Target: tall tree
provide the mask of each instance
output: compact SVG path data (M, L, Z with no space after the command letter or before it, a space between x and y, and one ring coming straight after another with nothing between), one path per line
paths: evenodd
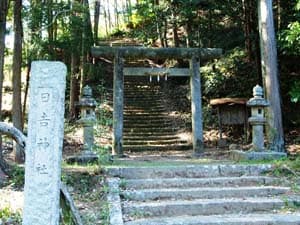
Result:
M71 38L70 43L72 49L71 54L71 63L70 68L71 66L70 81L70 91L69 114L69 119L71 120L75 120L77 116L75 105L75 101L76 102L79 100L80 90L80 76L81 78L80 69L80 50L82 42L82 37L78 34L83 32L82 27L82 20L80 16L80 13L78 9L78 4L77 0L72 0L71 5L72 3L72 9L70 19L70 34Z
M101 2L100 0L96 0L95 3L94 19L94 40L97 45L98 42L98 30L99 24L100 10Z
M23 128L22 111L21 92L21 77L22 55L22 39L23 35L22 26L21 14L22 8L22 0L14 0L14 39L13 62L13 111L12 115L13 125L20 130L24 129ZM19 163L23 162L24 156L22 150L20 146L15 146L15 161Z
M4 65L5 47L5 43L6 23L6 19L8 8L8 0L1 0L0 5L0 120L2 120L2 91L4 76ZM6 164L3 158L2 149L2 139L0 135L0 169L1 167L3 171L4 170L6 169Z
M270 107L268 107L267 114L268 137L270 144L271 149L275 151L284 151L284 138L282 121L281 104L281 100L279 84L279 77L277 61L277 54L274 23L273 17L272 0L259 0L258 7L259 23L260 39L262 67L262 72L263 80L265 88L266 96L270 103Z

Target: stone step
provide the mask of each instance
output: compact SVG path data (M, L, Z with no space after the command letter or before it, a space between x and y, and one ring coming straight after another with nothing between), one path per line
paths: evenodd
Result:
M187 144L187 141L178 139L174 139L172 140L139 140L125 140L123 141L123 145L127 146L128 145L134 145L141 146L156 145L170 145L183 144Z
M128 127L126 128L133 127L149 127L154 126L152 127L159 126L172 126L172 121L170 120L141 120L137 121L133 120L124 120L124 127Z
M147 104L149 103L141 103L141 105L139 106L137 106L133 105L133 106L129 104L125 105L124 110L124 111L127 110L139 110L148 111L161 110L166 111L165 107L161 105L154 106ZM142 104L143 104L145 105L143 106Z
M131 93L125 93L124 96L125 99L129 99L144 100L151 100L155 102L156 99L162 99L164 98L163 94L159 93L135 93L129 94Z
M201 199L224 198L235 198L258 197L266 197L285 194L291 189L287 187L264 186L262 187L207 187L203 188L199 187L195 188L189 188L183 189L177 188L155 189L133 190L126 190L122 192L122 196L123 196L125 200L136 201L151 201L158 200L160 201L168 199L173 200L184 200Z
M109 168L108 171L108 175L115 176L128 179L138 179L171 178L205 178L226 177L230 176L234 177L249 176L256 176L271 171L272 166L268 164L239 165L231 164L205 164L203 165L189 165L165 166L147 167L143 167Z
M126 151L136 152L151 151L176 151L174 150L181 151L190 150L192 149L192 145L188 144L177 144L161 145L157 145L151 144L153 145L123 145L123 149Z
M173 131L173 133L180 129L180 127L152 127L148 126L150 127L134 127L130 128L124 127L123 132L129 134L127 133L132 133L149 132L157 132L155 131L164 132L168 132L172 133Z
M124 98L125 106L128 104L132 105L136 105L140 106L141 105L145 105L145 103L149 104L150 105L158 104L161 105L165 103L164 100L164 99L159 98L155 99L151 98L147 99L143 98L125 98L125 100Z
M124 113L127 114L147 113L149 114L156 113L154 114L160 113L164 113L166 110L165 109L160 107L161 108L133 108L129 107L131 108L126 107L124 110Z
M128 112L124 112L124 117L132 119L133 118L145 118L152 119L159 118L157 119L164 118L168 118L168 114L167 113L157 112L150 112L152 113L146 112L134 113Z
M155 121L168 121L171 119L168 117L164 114L154 116L154 115L149 114L145 115L135 114L125 114L124 117L124 121L150 121L148 122Z
M165 129L167 128L173 131L172 126L172 124L163 123L159 124L145 124L139 123L141 124L125 124L123 125L124 129L129 129L131 132L132 128L134 130L139 130L156 129L160 129L165 128Z
M153 137L164 136L172 136L176 135L176 132L169 132L159 131L159 130L155 132L140 132L136 133L130 132L128 133L124 132L124 137L132 136L133 137L144 137L146 141L147 139L148 138L153 139Z
M148 102L142 101L144 102L139 102L127 100L123 101L125 102L125 108L137 108L135 109L144 108L160 108L158 107L162 108L163 107L163 103L161 102L156 102L150 101L152 102Z
M130 216L138 212L146 217L158 217L165 216L167 217L176 215L177 216L190 215L188 216L205 215L218 215L223 214L246 213L250 213L265 212L277 210L281 210L286 205L288 200L285 201L279 198L264 198L236 198L216 199L207 199L185 200L148 202L123 202L123 213Z
M169 188L184 188L191 187L189 188L198 187L235 187L252 186L256 185L260 186L265 185L274 185L280 182L278 179L264 176L242 176L240 177L224 177L202 178L174 178L152 179L128 179L124 181L126 189L146 189Z
M161 135L157 136L153 135L154 136L149 135L141 134L139 135L132 136L134 135L126 136L125 134L123 137L124 142L125 141L131 141L129 140L137 141L141 141L143 140L148 141L165 140L178 140L178 137L175 135Z
M293 213L267 214L226 214L224 215L199 216L181 216L163 217L147 219L137 219L139 220L125 222L124 225L300 225L300 213Z

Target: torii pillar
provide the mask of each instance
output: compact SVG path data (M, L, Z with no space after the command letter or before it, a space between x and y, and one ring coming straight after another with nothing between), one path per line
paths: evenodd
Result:
M198 58L194 57L193 56L190 60L190 79L191 101L192 123L193 146L194 154L194 155L198 157L199 156L203 153L204 149L203 142L203 128L202 107L202 96L201 87L200 66L200 62Z
M114 90L113 95L113 134L112 153L113 155L117 155L121 157L123 156L123 119L124 97L124 81L123 70L124 60L120 52L118 50L115 54L114 60L113 89Z

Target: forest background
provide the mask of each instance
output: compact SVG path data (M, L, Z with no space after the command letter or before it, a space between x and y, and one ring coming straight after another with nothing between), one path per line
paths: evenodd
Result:
M155 0L100 0L96 1L92 0L1 0L0 7L0 91L0 120L10 120L20 131L24 129L26 122L26 105L31 61L36 60L61 60L68 66L67 109L67 118L71 121L76 119L75 103L79 100L81 88L86 84L100 81L106 72L101 61L95 61L90 55L90 47L100 45L105 40L130 40L148 47L215 47L224 49L224 55L221 59L202 63L203 94L204 100L219 97L249 97L253 86L258 83L262 85L261 64L258 25L258 1L254 0ZM300 124L299 110L300 92L300 0L274 0L273 5L274 19L277 41L281 96L285 132L293 132ZM9 90L13 91L13 100L10 108L4 108L4 93ZM22 161L23 156L21 151L16 150L16 161ZM154 62L158 64L166 64L171 67L175 62ZM184 66L185 62L176 62L177 66ZM0 150L0 162L3 156Z

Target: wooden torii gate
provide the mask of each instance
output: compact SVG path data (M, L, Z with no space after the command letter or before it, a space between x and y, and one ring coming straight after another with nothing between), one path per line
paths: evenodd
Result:
M112 154L114 155L123 156L123 150L122 146L123 140L123 119L124 97L124 59L135 59L139 58L160 59L188 59L190 63L189 70L191 93L192 126L193 140L193 146L194 154L197 156L201 155L204 149L203 140L203 130L202 107L201 81L200 74L200 60L208 60L220 57L222 53L222 49L210 48L155 48L133 47L93 47L91 51L92 57L109 57L114 59L113 109L113 139ZM163 72L168 73L167 69L160 69L155 72ZM183 75L187 74L179 72L177 76ZM151 72L151 68L147 71Z

